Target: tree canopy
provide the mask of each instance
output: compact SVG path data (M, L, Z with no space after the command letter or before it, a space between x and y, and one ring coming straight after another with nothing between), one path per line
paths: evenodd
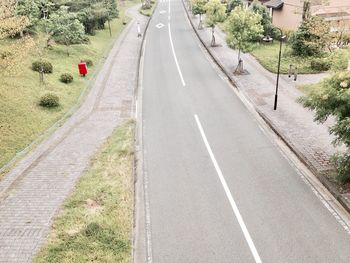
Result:
M330 39L330 30L329 25L323 18L316 16L311 16L302 22L302 23L298 29L293 35L291 41L291 45L294 55L303 56L307 56L320 55L324 50L328 43Z
M248 9L238 6L231 12L226 22L227 42L230 47L234 48L239 50L239 60L240 58L240 51L246 52L250 50L254 45L254 41L257 37L263 33L263 28L260 23L261 19L261 15L254 12L250 9Z
M343 71L345 72L338 73L327 79L323 82L322 87L319 91L311 93L310 95L300 98L299 101L306 107L315 111L315 122L324 123L332 115L335 119L335 124L330 129L330 133L335 136L334 144L339 144L344 143L348 150L344 153L338 154L333 157L333 162L335 165L338 180L341 182L350 182L350 106L350 71Z
M209 0L192 0L192 13L195 15L199 15L200 17L200 19L198 27L199 29L202 28L202 18L201 18L204 13L205 15L206 9L205 11L205 6L208 1Z
M264 36L270 36L275 37L274 27L272 24L272 19L270 15L269 11L266 6L262 5L258 0L254 0L250 7L254 12L260 14L261 16L261 20L260 22L263 27L263 32Z
M204 7L206 11L206 24L210 27L212 27L212 37L211 46L215 46L215 42L214 29L216 24L224 21L226 17L226 9L224 5L222 4L220 0L209 0Z

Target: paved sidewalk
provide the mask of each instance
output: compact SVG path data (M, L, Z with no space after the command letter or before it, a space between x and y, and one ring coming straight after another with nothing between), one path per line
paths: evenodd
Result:
M313 171L320 175L326 173L332 169L329 160L331 155L337 151L341 151L340 147L335 148L332 144L333 137L329 135L328 128L333 124L331 119L325 123L319 125L313 121L313 112L306 109L295 100L304 94L297 89L297 85L314 83L318 82L327 76L327 74L315 74L299 75L296 82L286 75L281 75L280 80L277 111L273 110L274 99L276 80L276 75L264 69L252 55L248 54L243 54L244 67L248 72L248 74L238 76L233 74L238 62L238 51L230 49L226 44L225 35L220 29L216 28L215 32L217 47L210 47L211 37L211 28L205 28L201 30L197 30L197 26L199 22L199 18L189 14L189 16L202 42L204 42L208 50L213 57L221 66L226 73L236 85L239 90L253 105L257 111L266 121ZM350 205L350 196L342 195L342 200L349 200Z
M113 47L106 60L82 106L77 110L69 120L45 141L18 163L0 182L0 262L30 262L47 237L53 220L58 210L75 185L80 176L84 173L91 157L100 146L111 134L114 129L124 121L132 117L134 102L134 91L137 81L138 62L142 39L137 37L137 20L140 21L141 32L144 32L148 18L139 14L138 7L133 7L127 11L133 19L127 26Z

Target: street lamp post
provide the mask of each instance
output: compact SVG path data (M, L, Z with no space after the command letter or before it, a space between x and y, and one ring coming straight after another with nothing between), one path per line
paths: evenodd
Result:
M279 83L280 67L281 58L282 42L283 38L284 38L282 30L280 28L276 28L280 31L280 47L279 51L278 66L277 76L276 87L275 95L274 106L274 110L278 109L277 108L278 93Z

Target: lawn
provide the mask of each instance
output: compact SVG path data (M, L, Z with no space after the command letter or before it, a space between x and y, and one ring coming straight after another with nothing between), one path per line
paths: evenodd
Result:
M321 91L322 87L322 81L321 83L311 84L307 84L298 86L298 89L306 95L310 95L309 94Z
M125 26L122 22L130 20L125 15L125 9L140 2L137 0L123 1L124 4L120 3L119 8L120 13L119 18L112 21L111 25L113 37L110 37L108 29L96 31L96 36L89 36L90 44L74 45L69 48L70 56L66 55L66 47L59 45L55 45L50 49L46 50L44 54L44 59L49 60L53 65L54 69L52 74L45 74L44 81L44 85L40 85L38 73L31 70L30 66L32 62L38 59L37 53L31 52L22 60L21 65L18 65L21 70L16 76L2 76L0 84L0 168L14 157L19 152L40 136L49 128L64 117L74 105L81 101L80 97L87 88L90 80L93 74L98 68L107 51L111 48L112 44ZM41 96L48 92L56 93L60 98L61 106L55 109L48 110L38 106L38 101ZM89 73L86 78L80 77L78 73L77 66L81 59L91 59L95 65L89 69ZM73 83L67 85L60 82L59 79L61 73L71 73L74 77ZM6 45L8 42L1 42L0 45Z
M129 121L114 131L112 135L92 159L90 166L85 175L82 176L73 193L66 201L63 208L55 220L50 233L49 239L35 258L34 263L68 263L73 262L77 263L94 262L98 263L131 262L132 239L133 197L133 153L134 123Z
M279 42L275 41L274 43L264 43L258 44L257 48L252 51L251 53L259 62L262 66L271 72L277 73L278 60L279 50ZM302 74L319 73L319 71L315 70L310 67L310 63L313 57L297 57L291 55L291 47L287 44L283 43L282 49L281 62L281 73L286 74L288 73L289 65L292 64L298 68L298 74Z

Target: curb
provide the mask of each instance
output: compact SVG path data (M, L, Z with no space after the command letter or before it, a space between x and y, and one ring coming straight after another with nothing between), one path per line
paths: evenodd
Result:
M273 131L286 145L297 157L311 172L315 174L317 178L321 183L334 197L342 206L350 214L350 200L348 201L336 188L333 183L329 181L325 175L318 171L309 162L303 155L303 154L298 151L283 135L273 124L267 117L267 116L260 111L253 105L252 105L254 109L262 119ZM235 88L239 90L239 84L234 80L221 63L212 53L204 41L200 36L194 24L190 17L190 15L186 6L184 0L181 1L186 12L187 17L198 39L207 52L211 58L220 69L224 73L228 80L232 85ZM250 100L244 94L243 96Z
M159 1L157 1L151 14L148 18L148 20L142 35L142 40L141 47L139 51L137 70L137 77L136 86L134 92L134 116L135 120L134 139L134 150L133 173L133 217L132 240L133 247L131 252L132 254L132 262L144 262L148 256L147 243L146 239L142 241L137 239L138 236L146 236L146 232L147 230L145 216L146 218L145 205L145 197L143 167L143 159L142 118L142 91L140 87L142 84L142 80L141 63L143 63L143 54L145 47L145 41L150 22L157 8ZM136 112L137 106L137 105L141 103L141 107ZM140 259L144 257L144 261ZM140 99L140 102L137 100Z

